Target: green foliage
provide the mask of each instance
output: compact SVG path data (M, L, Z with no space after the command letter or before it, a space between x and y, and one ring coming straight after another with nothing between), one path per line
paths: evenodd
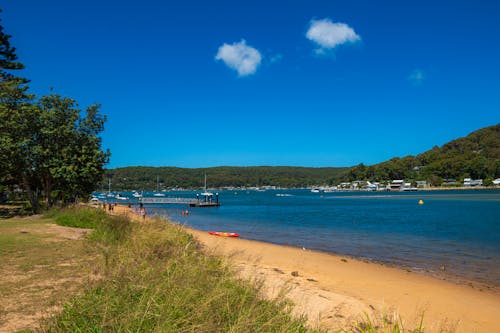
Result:
M259 294L260 283L253 284L235 278L230 266L220 258L201 252L199 244L179 226L160 221L148 223L133 224L133 232L128 232L120 242L115 242L102 238L97 241L99 247L105 249L105 260L96 268L103 279L64 306L64 310L45 324L43 330L47 332L246 332L308 332L303 319L291 319L291 304L282 298L274 301L264 300ZM75 212L75 219L80 220L82 212ZM112 224L111 229L119 228L119 224ZM93 225L86 221L84 225ZM71 214L70 210L63 214Z
M302 187L321 184L328 185L335 184L348 168L321 168L257 166L255 167L220 167L191 169L187 168L165 167L127 167L108 170L101 183L101 188L107 188L109 176L115 190L139 189L148 190L156 189L156 180L158 175L162 188L201 188L204 184L204 175L207 174L207 186L214 187L234 186L238 187L245 186L258 186Z
M428 332L424 325L424 312L420 313L412 322L406 322L395 312L389 315L384 313L380 313L373 316L366 314L364 318L362 318L355 323L352 328L340 330L343 333L423 333ZM457 331L458 322L451 322L443 319L441 322L433 323L434 328L433 328L432 332L443 333L453 333Z
M39 210L40 195L44 195L47 207L53 206L54 200L73 202L76 198L88 196L102 177L104 164L108 161L110 153L101 151L101 140L99 135L104 129L105 117L99 115L99 105L93 105L87 108L84 117L76 105L76 101L53 94L41 97L37 102L34 95L26 93L28 80L15 76L14 72L24 67L17 59L15 48L10 45L10 36L3 32L3 28L0 24L0 157L0 185L8 187L12 191L15 187L23 189L34 212Z
M394 158L388 161L367 167L361 164L349 170L346 176L345 180L373 180L378 181L382 180L403 179L428 180L434 185L440 185L443 179L455 179L460 182L463 178L471 177L475 179L500 178L500 124L478 130L465 137L454 140L440 147L436 147L416 156L408 156L401 158Z
M95 230L90 234L90 239L107 244L113 244L123 241L128 236L132 229L130 222L127 218L120 216L111 216L107 214L103 210L84 206L74 206L61 209L53 209L45 215L54 219L58 225L80 228L93 229Z
M104 171L103 167L109 157L109 152L101 152L101 139L97 136L104 128L105 117L98 114L99 106L93 105L87 108L85 117L81 117L81 110L75 107L76 102L71 99L52 94L40 99L38 103L41 124L37 142L37 170L48 198L49 207L51 205L53 190L58 191L54 194L60 199L68 201L77 196L84 197L93 191L96 183L100 180Z

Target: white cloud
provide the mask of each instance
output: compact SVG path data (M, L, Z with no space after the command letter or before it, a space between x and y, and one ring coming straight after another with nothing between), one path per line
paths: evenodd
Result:
M349 43L355 43L361 40L361 38L351 27L344 23L337 22L337 23L331 21L330 19L326 18L327 19L316 20L312 20L309 28L306 34L307 38L317 44L320 47L314 51L319 54L324 54L326 51L331 50L342 44Z
M417 86L422 84L426 77L423 71L419 69L415 69L409 76L408 79L413 85Z
M261 53L256 49L247 45L245 40L241 40L239 43L227 44L225 43L219 47L218 52L215 58L217 60L221 60L229 67L237 71L239 76L247 76L255 73L262 60Z

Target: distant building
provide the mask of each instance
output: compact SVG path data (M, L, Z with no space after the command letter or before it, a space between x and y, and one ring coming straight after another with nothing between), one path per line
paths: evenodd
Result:
M401 191L403 188L404 184L404 180L394 180L390 183L389 188L392 191Z
M427 181L423 180L417 180L416 183L417 188L427 188L428 186L428 185Z
M483 184L483 180L481 179L474 180L470 178L465 178L464 181L464 186L471 187L478 186L482 186Z
M368 181L364 187L365 190L370 191L377 191L378 189L378 187L379 183L372 183Z
M456 179L443 179L442 184L442 186L449 186L458 185L458 181L457 183Z

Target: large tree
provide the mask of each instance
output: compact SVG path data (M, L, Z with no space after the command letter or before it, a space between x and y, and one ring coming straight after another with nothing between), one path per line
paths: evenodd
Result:
M23 189L31 204L32 208L36 213L42 194L46 199L47 206L51 206L55 199L70 201L89 195L102 177L104 164L108 162L110 153L101 151L101 140L99 136L104 129L105 117L100 115L98 105L89 106L84 113L77 107L76 101L53 94L43 97L36 101L35 96L28 93L28 80L13 74L25 67L19 62L14 48L10 43L11 36L4 33L3 26L0 26L0 191L7 186L12 188L17 187Z
M84 197L94 190L97 183L101 180L104 171L103 167L108 161L110 153L101 151L101 140L99 136L104 129L105 117L99 114L99 105L93 105L87 108L84 117L73 99L63 97L54 94L40 98L38 105L40 112L40 131L36 150L37 170L44 189L47 205L51 206L55 198L66 201L72 201L78 197Z
M15 75L14 73L24 68L23 64L19 62L14 48L10 43L11 36L5 33L0 23L0 157L0 184L13 186L18 185L23 187L36 211L37 205L37 186L33 183L35 178L33 174L33 162L31 158L38 124L37 119L38 113L37 109L33 104L33 95L28 93L27 79Z

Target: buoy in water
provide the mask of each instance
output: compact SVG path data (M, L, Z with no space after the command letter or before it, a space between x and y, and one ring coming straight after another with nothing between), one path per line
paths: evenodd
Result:
M419 205L423 205L424 203L424 201L420 199L418 202Z

